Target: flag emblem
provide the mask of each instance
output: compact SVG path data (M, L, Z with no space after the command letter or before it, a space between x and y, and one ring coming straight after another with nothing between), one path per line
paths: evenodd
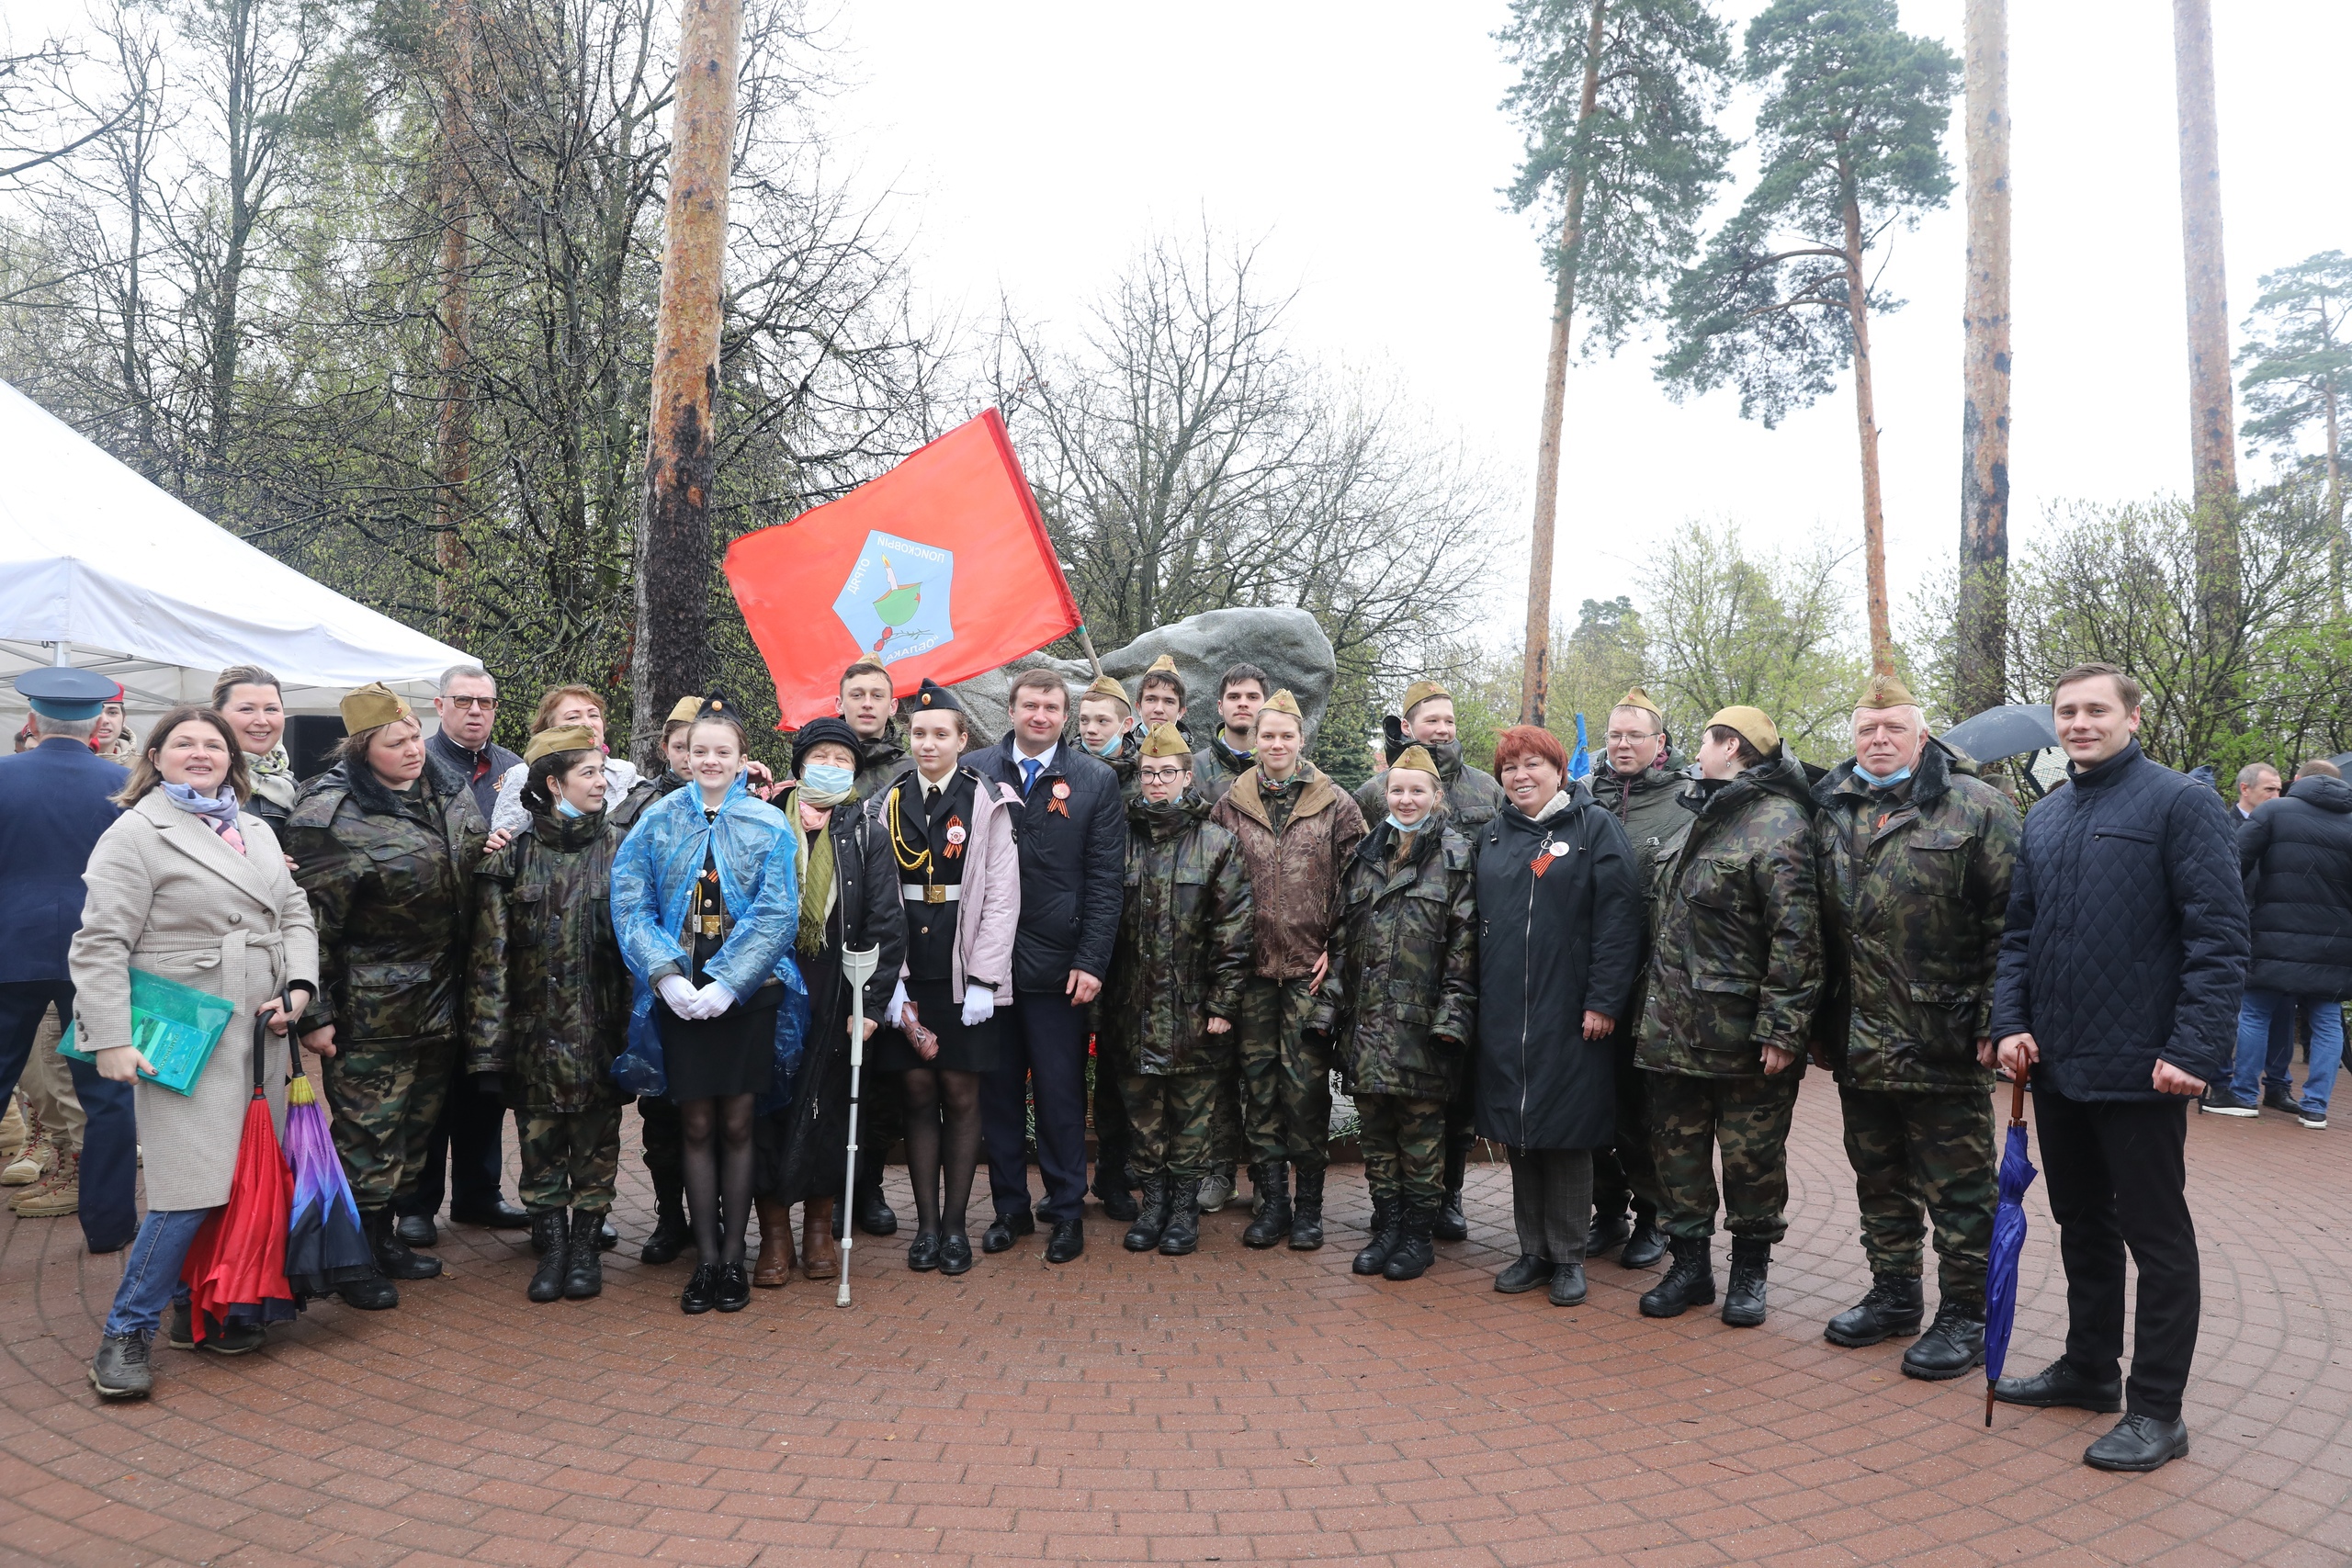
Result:
M951 616L954 552L876 530L869 531L832 608L861 650L886 664L936 650L953 640L955 632Z

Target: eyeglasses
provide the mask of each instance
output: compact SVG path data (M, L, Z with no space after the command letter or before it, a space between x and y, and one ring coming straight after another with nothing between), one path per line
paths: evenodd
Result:
M1158 768L1148 768L1139 770L1139 776L1144 779L1155 781L1171 781L1182 777L1187 770L1181 767Z
M1632 732L1617 730L1605 732L1604 739L1607 744L1632 743L1653 738L1664 732L1657 731Z
M493 696L449 696L442 699L457 708L480 708L485 710L494 710L498 705L498 699Z

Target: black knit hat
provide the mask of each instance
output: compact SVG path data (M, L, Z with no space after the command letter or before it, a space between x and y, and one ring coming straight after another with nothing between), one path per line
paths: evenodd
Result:
M952 711L968 716L952 691L926 676L916 694L910 701L910 712L940 711Z
M858 737L843 718L832 716L821 716L802 725L792 733L793 770L796 775L804 773L808 754L820 744L832 743L846 747L854 758L859 750Z

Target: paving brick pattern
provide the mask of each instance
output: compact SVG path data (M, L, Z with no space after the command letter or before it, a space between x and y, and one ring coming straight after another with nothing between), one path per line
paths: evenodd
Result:
M1244 1250L1239 1209L1210 1218L1194 1258L1128 1257L1098 1214L1080 1263L1049 1269L1037 1238L955 1280L903 1269L905 1236L859 1246L856 1306L836 1312L831 1284L760 1292L745 1314L685 1319L673 1305L684 1271L614 1253L600 1302L531 1306L522 1293L532 1263L520 1235L446 1231L447 1278L405 1287L400 1311L372 1315L321 1305L253 1357L209 1360L157 1346L158 1397L101 1408L83 1380L120 1262L83 1257L71 1222L0 1221L0 1561L99 1564L770 1564L1279 1562L1477 1564L2342 1563L2352 1558L2352 1253L2345 1223L2346 1130L2314 1134L2281 1118L2194 1122L2189 1157L2207 1290L2202 1342L2187 1406L2195 1451L2154 1477L2103 1476L2078 1459L2110 1417L2003 1408L1985 1431L1978 1380L1927 1385L1898 1375L1901 1343L1842 1352L1821 1340L1820 1323L1866 1286L1831 1086L1808 1080L1792 1147L1793 1230L1776 1258L1770 1323L1739 1332L1703 1314L1652 1324L1634 1305L1648 1278L1598 1263L1589 1304L1569 1311L1488 1289L1511 1250L1504 1169L1479 1168L1469 1197L1474 1233L1420 1281L1395 1286L1348 1273L1367 1207L1358 1175L1333 1171L1333 1243L1317 1255ZM2036 1188L2015 1364L2033 1368L2056 1354L2064 1314L2052 1230ZM641 1184L624 1194L622 1229L641 1236L650 1207Z

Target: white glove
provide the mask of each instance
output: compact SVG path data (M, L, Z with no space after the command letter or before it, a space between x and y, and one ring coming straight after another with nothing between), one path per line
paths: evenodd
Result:
M693 1019L695 1015L693 1010L697 993L695 987L681 975L664 976L657 984L657 992L673 1013L683 1019Z
M995 993L988 987L976 984L967 984L961 1010L961 1021L967 1029L989 1021L995 1010Z
M716 1019L728 1010L734 1003L736 999L733 994L723 983L714 980L702 987L695 994L693 1002L694 1010L689 1016L700 1020Z
M903 979L897 984L885 1010L884 1022L893 1028L900 1027L902 1010L909 998Z

